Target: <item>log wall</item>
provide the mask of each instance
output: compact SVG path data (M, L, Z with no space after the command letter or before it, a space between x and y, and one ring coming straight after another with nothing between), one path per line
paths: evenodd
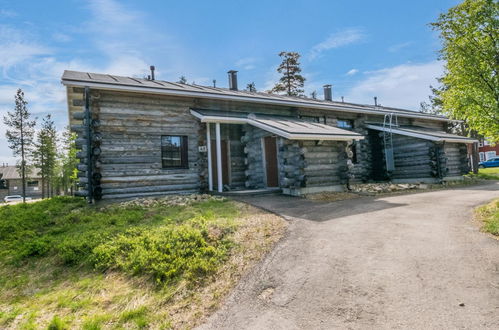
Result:
M130 94L101 91L93 94L97 101L93 102L92 114L98 117L100 122L99 131L102 137L100 161L102 178L101 182L103 198L122 198L196 192L200 189L199 177L203 174L199 164L198 142L200 127L199 121L193 119L189 111L190 100L174 99L151 95ZM161 135L179 135L188 137L188 169L168 169L162 168L161 159Z
M401 135L393 134L393 148L395 169L391 174L392 179L430 178L435 178L438 174L435 167L437 163L435 158L434 143L430 141Z
M463 175L469 173L470 169L467 157L467 149L466 144L460 143L445 143L443 146L444 160L442 165L445 169L445 173L444 177L454 177Z
M364 126L366 122L383 122L383 116L358 114L335 111L309 109L238 102L145 94L92 90L92 116L99 121L98 132L102 135L101 152L98 158L103 198L120 198L161 195L173 193L188 193L206 190L208 178L207 153L199 152L198 146L206 146L206 126L190 114L190 108L218 110L222 113L237 112L251 112L298 117L303 116L336 127L338 119L354 120L354 131L364 135L365 139L356 143L357 162L349 165L348 160L354 159L345 142L325 141L320 144L315 141L294 141L278 138L278 150L279 180L282 188L299 190L306 188L329 187L346 183L348 176L352 182L365 182L373 179L374 165L379 149L379 135L375 138ZM222 138L229 141L230 189L252 188L265 188L265 176L262 155L261 139L269 133L251 126L222 124ZM396 170L392 178L420 178L435 176L435 156L432 160L431 142L394 135L395 157ZM161 135L186 135L188 139L188 169L163 169L161 165ZM458 164L466 159L460 144L449 145L444 147L445 165L449 170L447 175L453 175L465 171ZM83 89L68 87L68 100L70 114L82 110ZM442 130L444 123L428 120L399 118L399 124L411 124ZM69 116L75 131L81 132L82 121ZM214 140L215 135L213 123L211 135ZM84 139L81 149L85 152ZM83 161L86 154L80 153ZM80 140L85 137L80 132Z
M248 189L256 189L265 188L266 184L265 180L266 176L264 171L263 160L262 138L271 135L270 133L249 125L243 125L244 136L242 138L242 143L244 147L245 163L246 168L245 173L245 187Z

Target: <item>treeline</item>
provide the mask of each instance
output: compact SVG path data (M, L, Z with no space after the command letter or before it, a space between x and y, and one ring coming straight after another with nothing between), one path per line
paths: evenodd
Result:
M15 156L21 158L17 165L22 181L22 196L26 198L26 182L35 177L41 179L42 199L58 195L72 195L76 189L77 173L76 167L78 163L75 143L76 135L67 129L61 133L57 131L55 124L50 114L43 118L41 124L37 127L37 119L33 118L27 107L28 103L25 99L23 90L18 89L15 98L15 107L13 112L8 112L3 119L7 128L6 135L9 146Z

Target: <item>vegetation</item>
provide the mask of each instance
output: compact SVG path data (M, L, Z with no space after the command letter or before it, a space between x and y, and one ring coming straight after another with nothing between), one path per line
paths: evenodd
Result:
M477 217L483 224L482 229L486 232L490 233L494 235L499 236L499 199L495 199L495 200L488 204L477 208L475 212Z
M495 167L497 168L491 168L479 169L478 173L477 174L473 174L473 173L468 174L469 177L478 179L487 180L499 180L499 167Z
M433 90L434 94L430 101L437 107L442 107L443 111L456 119L465 120L470 129L487 138L492 142L499 142L499 66L498 62L499 54L499 2L492 0L465 0L460 4L450 9L447 13L441 14L432 27L439 32L442 42L441 59L445 61L445 67L444 76L439 79L441 86Z
M250 82L252 83L248 83L245 90L253 93L257 92L256 86L254 82Z
M273 88L271 91L273 93L280 93L284 92L289 96L302 96L304 91L303 89L305 78L301 75L301 71L299 59L300 59L300 54L296 52L286 52L284 51L278 54L283 59L277 70L282 76L277 84Z
M49 114L43 119L42 126L37 135L37 140L35 144L35 149L33 153L34 163L35 167L39 169L42 180L42 198L53 196L53 185L55 177L55 173L57 162L57 133L54 122Z
M4 122L7 127L6 135L9 146L12 149L15 156L21 156L21 161L19 166L22 182L22 190L23 202L25 202L26 192L26 185L28 169L28 165L27 160L30 154L34 136L34 128L36 124L36 121L30 119L31 115L28 110L27 106L27 102L24 97L24 92L20 89L18 89L15 98L15 105L14 112L8 112L4 118Z
M71 197L57 197L35 203L3 206L0 211L0 327L29 328L41 327L55 329L75 328L92 329L123 327L190 327L200 321L201 317L214 309L236 280L251 258L258 258L276 239L274 232L284 227L276 217L251 220L259 212L227 200L212 197L196 198L176 198L124 203L99 207L88 206L84 200Z

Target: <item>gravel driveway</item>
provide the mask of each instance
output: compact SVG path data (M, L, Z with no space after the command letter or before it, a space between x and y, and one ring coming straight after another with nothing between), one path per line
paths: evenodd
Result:
M479 231L477 225L471 221L472 208L499 196L499 181L485 185L379 198L361 198L337 202L321 202L283 196L246 197L246 201L282 215L290 220L289 234L277 245L275 250L240 283L223 307L208 320L202 329L499 329L499 241Z

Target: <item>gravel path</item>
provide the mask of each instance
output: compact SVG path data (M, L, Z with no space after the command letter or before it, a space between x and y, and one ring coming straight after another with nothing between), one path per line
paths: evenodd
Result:
M499 241L481 233L471 219L472 208L499 196L499 181L485 185L379 198L361 198L337 202L320 202L283 196L246 197L246 201L282 215L290 220L289 232L268 257L241 282L219 311L209 319L202 329L499 329Z

